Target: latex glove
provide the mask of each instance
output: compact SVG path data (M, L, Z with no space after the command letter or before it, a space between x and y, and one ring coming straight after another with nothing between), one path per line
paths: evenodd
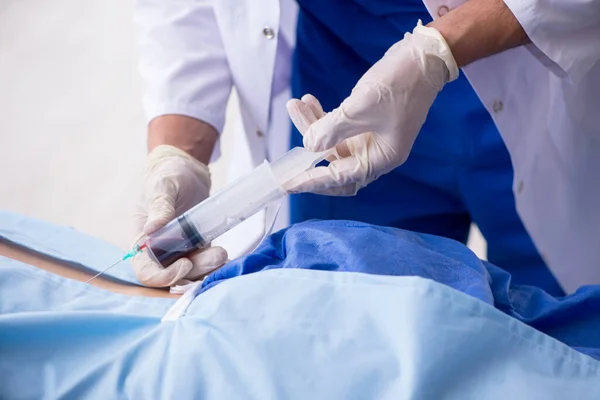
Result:
M370 68L358 82L349 97L345 99L339 107L326 116L317 100L312 96L288 102L288 111L293 122L304 136L304 146L311 151L323 151L336 146L338 156L326 167L320 167L307 171L289 183L290 191L349 196L356 194L358 190L405 162L430 108L437 95L446 83L458 78L458 67L445 40L436 29L422 26L420 21L412 33L406 33L403 40L393 45L379 61Z
M137 232L142 232L135 243L143 240L143 236L154 232L176 217L180 215L208 197L210 188L210 173L206 166L185 152L172 146L157 146L149 155L145 172L141 203L138 207L138 211L135 217ZM139 281L144 285L158 287L164 287L177 284L182 285L198 279L224 264L227 260L227 253L222 247L209 247L199 250L188 258L182 258L165 268L157 264L144 252L137 255L133 258L132 264Z

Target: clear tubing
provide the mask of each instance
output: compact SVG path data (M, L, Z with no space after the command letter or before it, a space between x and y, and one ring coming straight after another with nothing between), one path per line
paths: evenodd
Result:
M273 202L283 197L288 193L284 189L286 183L308 169L313 167L330 153L314 153L308 152L302 148L295 148L271 164L265 162L245 176L234 182L172 221L159 230L149 236L146 242L149 255L158 263L166 267L178 259L188 255L194 251L209 244L210 242L239 224Z

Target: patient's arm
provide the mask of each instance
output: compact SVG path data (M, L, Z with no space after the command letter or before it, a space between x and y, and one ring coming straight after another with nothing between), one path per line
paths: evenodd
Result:
M93 276L93 273L85 270L72 263L61 261L16 245L0 239L0 256L4 256L70 279L84 282ZM90 282L89 284L112 292L122 294L134 296L159 297L179 297L179 295L170 294L168 290L151 288L136 285L112 279L106 276L99 276Z

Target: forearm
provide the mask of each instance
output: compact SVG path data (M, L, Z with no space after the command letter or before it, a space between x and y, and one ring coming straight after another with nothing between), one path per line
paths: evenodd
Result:
M222 131L225 121L225 110L232 86L232 80L225 50L219 33L220 29L214 12L212 0L137 0L135 14L140 36L140 72L145 84L144 106L149 123L148 132L148 145L150 150L162 144L172 145L185 151L205 164L209 161L217 139L217 132Z
M210 125L197 119L181 115L164 115L156 118L151 121L148 128L148 150L151 151L156 147L160 145L170 145L178 148L186 152L204 164L208 164L216 143L218 135L215 129Z
M459 7L451 11L442 17L432 22L428 26L436 28L446 40L459 67L494 54L528 43L529 39L521 26L503 0L470 0Z

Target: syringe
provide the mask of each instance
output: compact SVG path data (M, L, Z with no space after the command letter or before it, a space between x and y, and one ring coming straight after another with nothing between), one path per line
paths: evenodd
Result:
M266 161L261 165L172 221L156 232L148 236L144 242L148 253L157 263L165 267L177 260L204 246L267 206L287 195L286 184L327 157L332 151L314 153L297 146L272 163Z
M261 165L192 208L157 231L149 235L119 261L95 276L92 279L126 259L145 249L153 260L164 267L204 246L275 201L287 195L287 184L302 173L310 169L333 153L335 150L316 153L311 152L297 146L272 163L266 161Z

